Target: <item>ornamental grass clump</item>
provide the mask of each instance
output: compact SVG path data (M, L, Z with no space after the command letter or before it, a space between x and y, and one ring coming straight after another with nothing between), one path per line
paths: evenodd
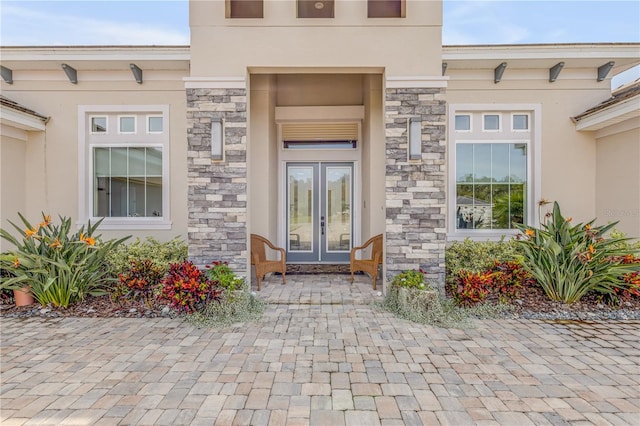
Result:
M596 292L606 296L615 296L616 290L630 287L622 278L640 270L640 263L624 263L625 256L637 254L638 250L629 248L625 243L628 239L615 236L606 237L605 234L613 228L617 222L602 226L594 226L595 219L587 223L571 225L572 219L563 217L556 201L548 221L542 224L540 230L521 225L515 224L525 235L516 242L522 247L524 258L523 266L535 279L550 299L567 303L577 302L587 293Z
M102 220L94 224L88 223L76 232L71 233L72 223L70 218L60 216L60 225L53 225L50 216L43 214L43 221L33 226L22 214L18 214L24 225L22 227L10 222L23 238L17 238L4 229L0 229L0 236L15 246L14 250L3 253L0 257L0 265L7 273L0 278L0 288L17 289L28 288L39 303L44 306L48 305L65 308L72 304L83 300L89 295L96 296L106 294L105 286L114 280L105 267L106 256L129 237L116 240L103 241L95 232Z

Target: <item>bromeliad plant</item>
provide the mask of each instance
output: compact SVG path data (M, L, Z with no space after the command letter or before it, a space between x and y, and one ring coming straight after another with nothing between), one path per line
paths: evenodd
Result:
M65 308L71 304L82 300L89 295L102 295L106 284L114 279L108 275L104 267L106 255L129 237L104 242L94 233L102 221L83 226L75 233L71 233L72 223L70 218L60 216L60 225L53 225L50 216L43 214L43 221L33 226L23 215L18 213L25 227L9 222L23 238L17 238L6 230L0 228L0 236L15 246L15 250L4 253L0 257L0 266L9 274L1 277L0 288L14 289L29 288L36 300L43 306L50 305Z
M626 256L631 254L624 244L627 239L619 237L604 237L618 222L603 226L594 226L595 219L587 223L571 224L572 219L563 217L556 201L548 221L542 224L540 229L534 229L521 225L516 225L526 236L516 242L522 246L525 261L523 265L542 287L549 298L566 303L574 303L589 292L593 291L610 296L615 294L615 289L626 287L623 276L640 270L640 264L625 264L623 260Z

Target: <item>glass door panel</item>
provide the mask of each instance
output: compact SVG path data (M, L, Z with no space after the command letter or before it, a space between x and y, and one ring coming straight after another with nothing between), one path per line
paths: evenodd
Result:
M301 164L287 165L287 191L288 209L287 232L288 236L287 247L288 254L287 259L293 261L313 261L318 259L317 212L318 208L317 195L317 182L318 164Z
M345 164L322 164L323 190L322 194L323 214L320 220L325 219L325 232L322 236L322 245L321 256L324 261L348 261L351 247L352 223L352 163Z

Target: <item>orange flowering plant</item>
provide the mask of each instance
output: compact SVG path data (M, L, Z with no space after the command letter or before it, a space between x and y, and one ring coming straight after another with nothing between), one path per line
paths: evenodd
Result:
M540 229L532 229L524 225L515 225L527 236L516 241L523 250L523 266L542 287L549 298L566 303L576 302L584 295L592 291L609 296L615 295L616 290L628 286L623 277L640 270L640 263L626 263L622 260L628 255L632 255L639 252L625 243L629 239L616 235L605 235L615 227L617 222L602 226L594 226L595 219L585 224L581 223L572 224L572 219L562 216L559 205L555 201L549 221L542 223Z
M0 229L0 237L11 243L15 248L0 255L0 267L7 272L0 279L0 288L17 289L28 287L37 301L44 306L49 305L67 308L70 304L83 300L86 296L102 294L105 286L112 278L105 269L105 259L108 253L129 237L103 242L100 237L93 235L102 221L81 226L76 232L72 232L72 219L60 216L60 224L54 224L50 216L43 213L41 222L33 226L22 214L17 213L24 225L19 226L12 222L8 222L15 228L18 237L4 229Z

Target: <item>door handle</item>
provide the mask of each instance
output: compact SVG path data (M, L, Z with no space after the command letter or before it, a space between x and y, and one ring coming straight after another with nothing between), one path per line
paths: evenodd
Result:
M325 235L325 217L323 216L322 215L320 223L321 229L321 235Z

